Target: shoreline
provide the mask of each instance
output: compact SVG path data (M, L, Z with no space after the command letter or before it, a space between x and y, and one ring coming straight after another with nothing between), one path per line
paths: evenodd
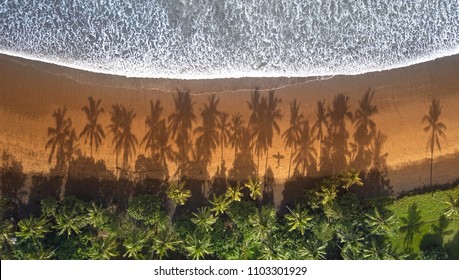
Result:
M53 66L81 72L85 72L91 75L103 75L112 76L118 79L160 80L164 82L168 80L173 81L212 81L252 79L310 79L314 77L354 76L356 76L400 69L411 67L419 64L428 63L437 60L459 55L459 46L457 46L448 50L443 50L414 59L402 62L377 69L369 69L365 71L352 73L313 73L306 76L303 75L289 74L280 75L248 72L244 74L220 76L218 75L187 76L142 76L130 75L123 73L116 73L105 70L99 70L86 66L87 67L80 66L81 63L74 64L57 61L53 61L49 59L36 57L32 55L19 53L12 51L1 51L0 55L32 62L46 64L49 66Z

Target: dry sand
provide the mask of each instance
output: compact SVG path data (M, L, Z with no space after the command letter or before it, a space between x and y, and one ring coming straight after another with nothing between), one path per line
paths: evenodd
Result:
M48 153L45 149L48 127L54 124L51 114L59 107L66 106L78 134L85 124L85 116L81 110L87 103L87 96L101 99L106 112L100 119L105 128L109 123L109 111L112 104L120 103L135 109L137 116L134 122L133 130L140 142L147 130L144 123L149 109L149 100L160 99L166 116L173 111L172 95L178 89L190 89L195 102L194 111L200 121L199 113L209 93L216 93L220 100L219 109L231 114L239 111L247 122L249 113L246 102L255 86L260 86L262 90L276 88L276 93L282 100L281 107L284 117L280 124L282 132L287 128L289 120L289 103L296 98L301 104L301 111L311 122L315 121L316 102L325 98L330 103L336 94L344 92L350 96L351 111L355 111L358 101L370 86L375 90L374 104L378 105L379 113L373 118L379 128L388 138L383 151L388 153L389 178L396 192L429 184L429 152L425 150L428 136L423 130L422 117L427 114L433 97L439 97L444 108L440 120L447 125L446 139L442 141L442 150L435 152L433 183L444 184L459 178L459 55L448 57L425 63L403 68L354 76L339 76L322 78L236 79L197 81L138 79L97 74L0 55L0 149L6 149L22 162L26 172L48 172L52 165L47 162ZM281 183L286 178L288 167L288 158L282 159L280 168L272 155L278 153L288 155L280 135L275 135L267 164L273 168L277 182ZM115 158L109 135L93 157L103 159L109 168L115 169ZM220 162L220 149L216 149L209 173L214 174ZM234 150L227 148L224 155L227 165L231 165L234 159ZM89 155L89 147L80 143L83 153ZM263 156L260 173L264 173L264 160ZM144 153L143 147L137 149L138 153Z

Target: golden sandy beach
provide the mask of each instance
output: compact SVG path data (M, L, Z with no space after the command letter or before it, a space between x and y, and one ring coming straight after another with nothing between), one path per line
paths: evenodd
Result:
M25 173L48 173L53 164L48 163L49 150L44 149L48 139L47 129L55 123L51 115L57 108L65 106L78 135L84 127L86 120L82 108L87 105L89 95L102 101L101 106L106 110L99 120L104 128L109 125L109 111L113 103L119 103L136 111L132 131L140 142L147 131L145 119L149 113L149 100L159 100L164 108L163 118L173 113L173 96L178 90L189 89L195 103L193 108L197 119L195 127L201 123L201 109L211 93L215 93L220 102L217 108L231 115L239 112L247 124L250 112L247 103L254 88L259 86L264 96L271 88L282 101L279 107L283 116L279 123L281 134L289 127L289 104L296 98L301 104L300 110L312 125L316 120L316 102L326 99L329 107L337 93L345 93L350 97L349 104L351 113L357 109L359 101L370 86L374 91L373 104L377 105L379 112L372 117L377 127L388 138L383 147L383 153L387 153L388 176L395 191L407 190L429 184L430 166L430 153L426 148L429 134L423 131L422 117L428 113L432 98L438 98L443 106L440 120L447 126L446 139L441 138L441 151L434 151L433 184L442 184L452 182L458 178L459 160L459 55L444 58L404 68L353 76L340 76L319 78L245 79L209 80L195 81L142 79L119 77L91 73L2 55L0 59L0 146L2 150L7 150L23 163ZM268 166L272 168L277 183L280 188L288 175L289 154L280 135L274 133L273 144L268 153ZM109 169L115 170L115 159L111 135L107 135L97 152L92 153L95 160L104 160ZM217 147L208 170L212 177L220 164L221 150ZM223 156L227 167L231 168L234 158L234 150L226 146ZM146 154L144 147L138 147L134 160L129 161L132 168L139 154ZM89 156L89 146L80 141L79 147L84 155ZM349 121L346 126L350 133L349 142L352 142L353 127ZM260 174L264 174L265 158L263 154L260 163ZM278 161L272 156L278 153L286 157ZM175 169L174 163L168 163L170 171ZM314 145L319 149L317 140Z

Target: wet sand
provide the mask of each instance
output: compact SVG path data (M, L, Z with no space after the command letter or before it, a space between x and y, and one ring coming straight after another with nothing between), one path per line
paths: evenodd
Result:
M433 97L440 98L443 108L440 120L447 125L446 139L441 139L442 149L435 152L433 184L450 183L459 177L459 55L444 58L404 68L353 76L340 76L319 78L245 79L235 79L196 81L140 79L102 75L0 55L0 149L8 150L22 163L26 173L48 172L53 165L47 162L49 151L45 150L48 127L55 125L51 114L59 107L65 106L77 132L81 132L86 122L82 108L88 104L87 97L101 98L105 112L100 119L104 129L109 123L109 111L112 104L120 103L135 110L137 114L132 129L140 143L146 132L145 119L149 112L149 101L159 99L164 108L163 116L168 116L173 110L173 95L177 89L189 89L193 95L194 109L199 124L201 120L200 111L209 94L215 92L220 100L218 109L231 114L240 112L247 123L250 114L247 104L252 90L259 85L263 92L274 88L277 96L282 99L280 108L284 116L280 123L281 133L289 126L289 103L296 99L301 103L301 111L311 123L315 122L316 102L325 98L330 105L336 94L344 92L350 97L350 111L355 111L362 96L369 87L375 90L374 102L380 111L373 118L379 130L388 137L382 152L387 154L388 176L395 191L407 190L429 184L430 154L426 149L428 134L423 131L422 117L427 114ZM287 176L289 150L285 149L281 135L275 135L268 159L268 165L272 168L277 183L281 185ZM104 160L108 168L115 170L115 157L111 143L113 137L109 134L93 157L97 160ZM221 150L217 148L208 171L212 176L220 163ZM230 168L234 160L234 150L226 147L224 154L226 165ZM277 152L286 156L277 168L277 160L271 156ZM89 147L79 143L84 155L89 155ZM261 157L260 174L264 173L265 158ZM349 122L347 126L352 140L353 128ZM137 149L137 155L146 153L142 147ZM170 169L176 168L170 163Z

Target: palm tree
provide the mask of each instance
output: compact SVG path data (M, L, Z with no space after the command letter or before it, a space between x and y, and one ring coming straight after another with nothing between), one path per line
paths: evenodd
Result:
M377 208L375 208L372 214L365 213L366 217L364 221L369 228L371 233L372 234L384 236L392 236L397 228L398 224L396 215L381 214Z
M179 158L177 174L181 177L181 171L186 163L188 159L189 147L189 134L192 128L193 123L196 121L196 117L193 111L193 107L194 103L191 96L190 92L188 91L178 91L176 96L173 97L175 106L175 112L171 114L168 118L169 126L169 131L172 135L172 137L175 141L179 151L180 156L176 158Z
M311 217L306 209L301 209L300 204L297 203L294 210L290 209L287 205L287 209L291 212L284 216L287 221L287 225L290 227L289 231L298 230L300 231L301 235L304 235L305 231L309 225L309 221L311 221L313 217Z
M212 206L211 210L217 215L222 214L226 211L230 203L231 203L224 194L222 195L216 196L214 193L213 195L213 199L209 201Z
M305 243L304 246L300 247L299 252L299 254L302 258L314 260L324 260L326 256L326 251L327 243L326 243L314 236L308 238Z
M332 179L325 179L325 180L321 182L321 189L319 192L315 192L317 196L321 198L321 201L320 201L323 206L326 206L330 204L334 201L337 196L337 191L338 193L337 187L337 183Z
M44 239L45 234L49 232L48 226L46 218L42 217L38 218L32 217L22 219L18 222L19 232L16 232L16 236L21 238L21 240L31 240L35 245L40 239Z
M302 171L304 177L305 175L307 166L311 164L315 164L317 155L316 151L314 147L314 142L315 138L313 136L313 132L310 128L309 121L305 120L302 124L299 131L299 139L297 148L294 152L294 161L296 164L297 169L302 166Z
M290 124L288 129L282 134L282 138L284 138L285 147L286 149L290 148L290 156L288 172L287 181L290 177L290 173L292 160L293 151L297 146L300 141L300 135L301 125L303 121L304 115L299 113L300 103L297 103L297 101L295 98L294 100L290 105Z
M217 108L219 101L214 94L208 97L208 103L203 105L204 107L201 112L202 121L202 125L198 127L193 132L201 135L196 139L196 143L198 151L205 161L208 166L211 160L212 153L217 147L218 140L219 136L217 129L217 118L220 114Z
M184 247L188 253L189 257L190 257L195 260L204 259L205 256L213 253L211 249L211 239L209 235L208 234L204 234L201 236L197 236L196 233L194 235L190 235L186 238Z
M362 255L364 260L388 260L393 259L391 255L391 246L389 245L384 244L384 242L377 242L380 241L374 238L371 238L369 242L366 243L364 248L363 249L363 253Z
M229 116L226 112L222 112L218 115L217 124L218 134L220 135L220 139L221 153L221 165L223 165L223 153L224 149L228 143L230 138L231 132L228 120Z
M198 208L197 213L193 213L193 218L191 218L191 221L200 229L206 232L207 232L212 230L212 226L217 220L217 218L211 213L211 209L208 207L200 207L202 208Z
M135 229L132 230L132 231L123 242L123 246L124 246L126 253L125 251L124 257L128 257L136 260L143 259L144 259L142 252L148 241L148 235L146 232Z
M376 132L376 126L375 122L371 118L379 112L377 106L372 104L372 100L374 96L374 92L369 88L365 93L363 97L359 102L359 106L355 113L354 119L354 123L355 129L354 138L358 146L357 151L356 159L357 167L360 170L365 171L367 161L365 158L365 147L369 146L372 138Z
M157 132L158 132L161 120L161 115L163 108L159 100L155 101L157 102L150 101L150 114L145 121L145 125L149 128L146 134L142 140L140 145L145 145L145 150L150 149L151 158L153 158L154 153L157 145Z
M116 149L123 152L123 167L126 171L128 168L128 164L129 160L133 157L136 151L136 147L138 143L136 136L131 131L133 119L135 118L136 114L131 107L128 111L124 106L121 106L121 125L120 130L117 136L116 143Z
M76 234L80 234L82 232L82 228L87 224L87 219L83 216L78 213L76 208L68 209L67 207L63 207L55 216L56 224L52 227L58 231L58 235L62 235L62 234L66 233L68 238L72 232Z
M230 126L230 132L229 143L231 146L235 151L235 158L236 156L238 151L241 146L241 140L244 127L244 122L240 113L237 113L232 115Z
M287 242L284 240L280 240L274 235L272 236L268 236L266 240L263 240L260 252L261 254L260 259L265 260L285 260L289 259L289 252L284 249L285 245Z
M430 184L432 187L433 160L433 155L435 147L436 146L440 152L441 150L440 142L439 140L439 136L445 138L444 130L446 130L446 125L438 120L441 114L442 108L440 104L440 99L434 98L431 103L428 115L424 115L422 122L428 124L424 129L425 132L430 132L429 138L427 144L427 149L430 150L431 155Z
M177 204L180 205L184 205L188 199L191 195L191 191L187 189L185 189L185 182L183 181L177 184L175 183L170 183L169 188L167 191L167 195L169 199L173 201Z
M89 208L88 209L88 214L86 218L87 219L87 223L97 229L101 229L106 227L109 222L109 217L107 209L104 209L93 202Z
M248 182L244 185L250 192L250 197L254 200L258 199L256 198L261 198L262 195L261 190L261 183L256 180L256 179L254 180L250 177L249 176Z
M328 121L328 117L329 115L326 111L325 105L326 101L327 100L317 101L317 112L316 117L317 115L317 120L313 126L313 130L317 131L317 135L316 139L319 140L319 153L318 157L320 161L320 155L322 148L322 143L324 136L324 129L323 131L324 125L327 130L329 125Z
M444 214L446 217L450 217L452 215L459 215L459 196L456 198L454 198L451 194L449 195L448 196L448 201L445 202L445 205L446 203L448 207L447 208L444 212Z
M110 116L111 114L110 120L111 124L107 127L109 129L109 133L113 133L113 139L112 144L116 148L114 148L116 160L116 173L118 170L118 156L120 152L120 148L118 144L117 145L118 137L119 133L120 135L123 118L122 113L122 106L118 104L114 104L113 106L112 104L112 109L110 112Z
M70 118L66 118L65 114L67 110L65 107L63 109L59 108L52 114L55 120L55 127L48 127L48 135L49 139L46 144L45 149L51 148L50 154L48 160L50 164L55 154L56 154L56 166L63 168L65 165L65 151L69 140L71 135L72 127L72 122Z
M359 255L360 255L363 249L363 244L364 238L361 234L357 229L350 229L346 227L340 227L336 232L338 238L341 244L342 244L341 249L341 254L344 259L359 259Z
M241 191L241 188L239 184L238 184L234 187L228 186L228 187L225 193L225 197L230 201L230 203L234 201L241 201L241 199L243 195Z
M115 238L111 236L107 236L109 237L98 237L96 238L91 240L91 246L89 249L88 253L88 257L93 260L108 260L118 255L117 250L118 245Z
M362 182L358 172L354 170L352 170L347 172L346 172L341 179L342 183L343 181L343 185L342 187L348 191L350 187L354 185L363 186L363 182Z
M263 241L267 239L271 232L275 230L276 218L276 214L274 208L270 206L262 206L261 209L256 208L256 213L250 215L248 220L250 225L252 226L255 234L258 240Z
M99 115L103 113L105 109L99 108L102 100L98 99L99 100L95 101L92 96L88 97L89 103L89 107L87 106L83 107L82 109L85 113L88 122L82 131L79 136L80 139L84 137L84 143L86 144L89 137L90 153L90 157L93 158L93 145L95 146L96 152L99 147L105 137L105 134L101 125L98 121Z
M169 226L164 226L153 239L153 242L151 250L161 259L165 256L167 256L167 252L170 251L174 251L176 250L176 246L182 242L182 241L178 240L178 238L176 232Z

